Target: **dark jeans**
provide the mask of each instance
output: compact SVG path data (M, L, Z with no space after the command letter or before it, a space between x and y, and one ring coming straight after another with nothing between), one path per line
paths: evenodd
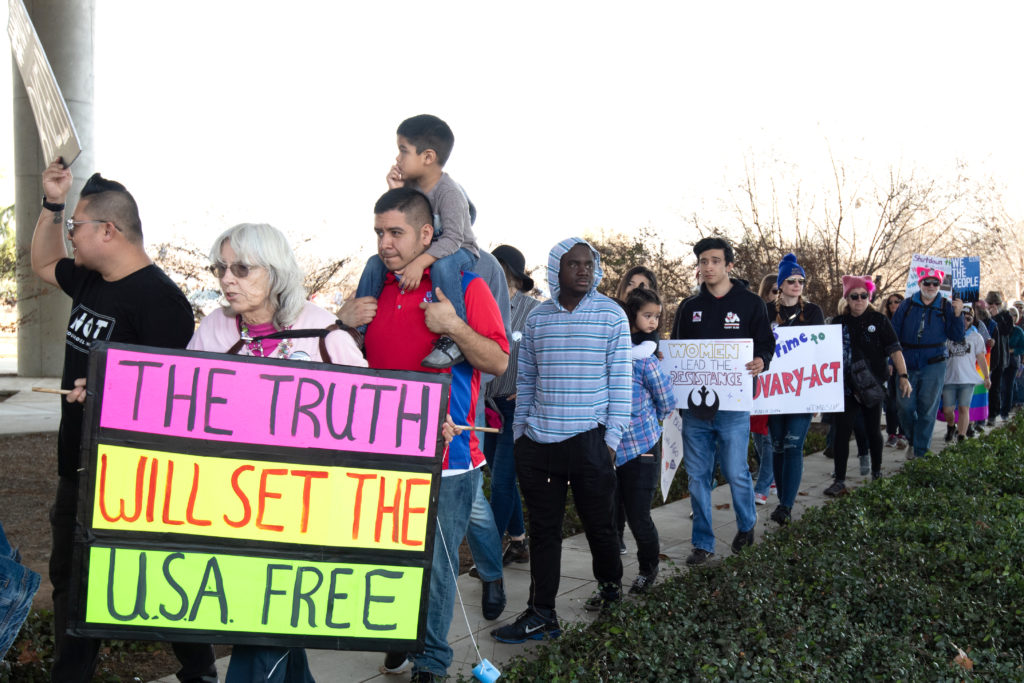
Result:
M990 368L990 375L989 402L989 419L992 419L1001 414L1001 392L1003 368Z
M791 413L793 414L772 415L769 420L769 425L773 447L773 468L780 505L792 509L799 490L803 469L803 447L813 415L809 413Z
M90 682L98 659L101 639L72 636L66 633L69 615L69 589L72 578L73 553L78 497L78 480L74 477L60 477L54 505L50 512L52 540L49 574L53 586L55 655L51 678L54 683ZM172 648L182 667L176 674L181 682L216 683L217 679L214 650L211 644L185 643L172 643Z
M494 397L494 402L503 417L503 426L500 434L487 434L484 441L484 454L491 472L491 505L495 523L501 537L507 532L512 537L523 535L525 531L522 507L516 476L515 467L513 433L513 421L516 402L505 397Z
M835 414L835 425L836 431L833 449L836 481L844 482L846 477L847 463L849 455L849 442L858 417L862 417L866 433L871 459L871 468L873 473L881 472L883 442L880 430L881 404L869 408L863 406L850 395L845 396L844 412Z
M658 465L659 459L654 450L660 451L660 440L649 454L642 454L628 461L616 469L617 483L617 511L624 514L638 547L637 555L640 572L649 575L658 570L660 547L657 529L651 518L651 504L659 473Z
M897 376L894 374L888 378L885 405L886 432L890 436L905 435L899 419L899 410L898 387L899 381Z
M524 435L515 442L516 468L520 486L529 515L531 587L528 604L534 608L554 609L560 579L561 533L568 489L571 484L576 509L582 522L591 553L593 574L599 584L620 586L623 572L613 517L616 477L611 455L604 441L604 427L598 427L561 442L546 444L536 442Z
M229 667L224 683L315 683L308 666L308 658L304 649L267 646L235 645L232 650Z
M1013 393L1015 380L1018 367L1016 360L1002 370L1000 385L1000 395L999 399L1000 409L1000 415L1004 418L1008 418L1009 412L1013 405Z

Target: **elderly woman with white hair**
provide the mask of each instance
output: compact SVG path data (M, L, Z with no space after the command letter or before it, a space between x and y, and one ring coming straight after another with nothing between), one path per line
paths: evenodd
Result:
M307 301L301 270L284 235L274 227L264 224L240 224L229 229L216 238L210 253L211 271L218 277L225 305L204 318L187 347L192 350L234 353L244 355L299 360L308 360L363 367L367 365L352 335L336 328L328 330L336 323L335 316ZM226 678L226 683L275 682L307 683L313 681L304 649L273 646L235 645ZM327 330L326 336L307 336L309 330ZM293 338L287 333L293 330L297 333Z

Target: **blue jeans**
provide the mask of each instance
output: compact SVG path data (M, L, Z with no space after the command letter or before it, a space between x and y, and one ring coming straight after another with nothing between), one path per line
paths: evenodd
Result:
M769 419L769 425L773 446L774 468L780 505L791 509L798 493L803 471L803 446L813 415L809 414L794 414L772 415Z
M915 456L923 456L928 450L934 428L946 370L946 361L926 365L908 372L912 391L909 397L900 397L900 420L905 431L912 441Z
M775 478L773 456L773 447L771 434L752 433L753 441L759 462L758 471L754 477L754 489L755 493L767 496L771 485Z
M305 649L268 646L242 645L235 645L232 650L229 666L224 683L315 683L308 666L308 661Z
M466 537L481 580L487 582L495 581L503 578L502 546L501 537L498 533L491 506L482 491L482 473L480 477L481 482L474 493L471 513Z
M504 420L502 432L496 435L487 434L484 443L484 454L491 472L491 506L496 526L500 536L506 532L512 537L521 536L525 533L525 527L515 468L513 431L512 427L516 402L503 397L497 397L493 399Z
M0 659L4 656L14 641L29 613L33 597L37 591L40 583L40 575L21 565L19 552L11 547L0 523Z
M442 477L438 495L436 525L429 590L424 650L414 656L413 672L426 671L444 678L454 653L448 644L448 632L452 621L456 590L455 583L459 565L459 545L467 533L475 492L481 487L482 473L477 469L459 475Z
M462 272L471 272L478 258L464 248L436 261L430 268L430 277L434 290L440 288L451 302L461 320L466 321L465 301L462 289ZM371 296L379 299L388 270L378 255L373 255L367 262L361 275L356 293L357 297Z
M749 441L749 412L719 411L712 420L706 421L691 416L689 410L683 410L683 432L684 462L688 477L693 515L692 543L696 547L714 553L715 539L711 524L711 506L710 495L717 448L719 461L723 474L730 486L738 530L744 532L752 530L756 522L756 516L752 485L747 462L747 453Z

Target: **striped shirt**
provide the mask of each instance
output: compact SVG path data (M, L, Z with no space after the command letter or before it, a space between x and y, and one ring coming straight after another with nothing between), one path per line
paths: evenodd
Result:
M528 317L519 351L516 407L513 430L515 440L524 434L538 443L556 443L604 424L605 442L613 450L617 449L623 433L630 422L632 370L631 366L629 326L622 308L610 298L591 290L570 313L556 301L557 296L538 305Z
M523 331L528 314L541 303L540 302L518 290L510 302L511 315L509 323L511 330L509 338L510 353L508 367L505 373L491 382L487 385L486 394L488 398L509 396L516 393L517 367L518 350Z

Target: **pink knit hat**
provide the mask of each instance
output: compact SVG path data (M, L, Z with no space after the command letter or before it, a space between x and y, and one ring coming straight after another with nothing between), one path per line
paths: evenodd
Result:
M916 269L917 275L917 281L919 285L924 279L929 278L937 279L941 284L945 278L945 274L942 270L924 267L919 267Z
M843 293L843 298L846 298L853 289L864 288L868 293L870 297L874 292L876 288L871 276L842 275Z

